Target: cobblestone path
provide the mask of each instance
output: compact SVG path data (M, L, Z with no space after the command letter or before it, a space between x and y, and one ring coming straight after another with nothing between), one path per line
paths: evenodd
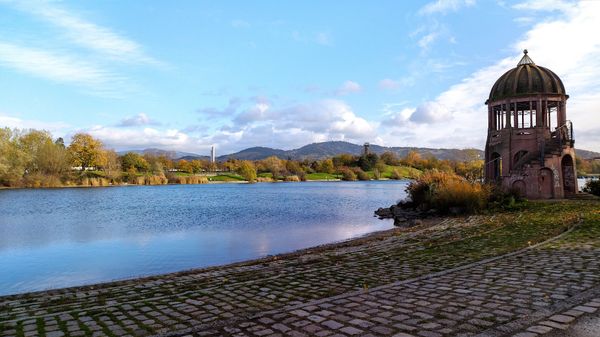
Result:
M0 336L44 336L51 337L74 336L148 336L155 335L190 336L218 335L233 336L392 336L470 336L482 333L511 335L533 323L542 311L546 316L560 309L563 302L595 290L600 284L600 247L574 248L571 241L558 241L508 256L466 265L505 252L494 248L495 232L510 231L503 216L478 216L464 219L449 219L407 231L394 230L367 238L234 265L100 285L0 297ZM545 239L564 230L568 224L562 223L547 231ZM456 256L452 247L463 242L470 248ZM468 238L479 238L478 246L472 246ZM518 223L518 216L507 220ZM526 319L519 325L509 325Z

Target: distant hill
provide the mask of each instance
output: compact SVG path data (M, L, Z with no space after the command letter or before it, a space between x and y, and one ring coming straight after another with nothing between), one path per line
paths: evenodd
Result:
M584 159L600 158L600 152L597 152L580 149L576 148L576 157L578 157Z
M299 160L308 159L317 160L341 154L346 154L359 155L363 153L364 146L342 141L331 141L309 144L297 149L289 150L283 150L264 147L255 147L243 150L239 152L217 157L220 162L231 158L249 160L260 160L272 156L276 156L282 159L290 158ZM385 147L377 145L370 145L370 151L374 153L381 154L387 151L393 152L400 156L405 156L410 150L415 151L426 157L433 156L439 159L450 159L465 160L469 158L473 152L478 156L483 158L483 151L476 149L467 150L453 149L442 149L407 147Z
M283 159L290 159L301 160L306 159L317 160L341 154L346 154L359 155L363 153L363 145L360 145L342 141L331 141L327 142L314 143L306 145L297 149L287 150L275 149L267 147L251 147L238 152L217 157L217 161L225 161L231 158L243 160L259 160L274 156ZM463 160L472 159L473 155L483 159L484 151L477 149L460 149L409 147L387 147L371 144L370 151L374 153L381 154L387 151L392 152L400 157L404 157L410 151L418 152L421 156L426 157L432 156L442 160L446 159ZM157 155L165 155L171 158L176 159L195 160L193 159L208 160L210 156L204 156L192 153L173 151L169 151L153 148L118 152L120 155L129 152L133 152L141 154L151 153ZM581 149L577 149L576 153L578 157L585 159L595 158L600 157L600 153Z
M217 161L225 161L231 158L243 160L258 160L267 158L271 156L276 156L282 159L286 159L290 156L287 154L291 151L287 151L278 149L274 149L266 147L251 147L238 152L232 154L224 155L217 157Z
M141 150L132 150L122 151L116 152L121 155L131 152L143 155L146 154L150 154L159 156L163 155L173 159L179 159L185 157L191 157L196 158L204 157L197 154L185 152L177 151L169 151L156 148L149 148ZM210 158L207 155L206 158Z

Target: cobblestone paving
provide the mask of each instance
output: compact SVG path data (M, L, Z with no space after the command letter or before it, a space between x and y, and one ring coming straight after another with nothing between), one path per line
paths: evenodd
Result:
M553 249L539 248L516 255L438 276L390 285L275 311L219 329L206 329L196 335L271 336L425 336L473 336L497 326L525 317L600 284L600 250L571 250L558 252ZM570 316L564 316L563 324L574 319ZM521 336L537 336L531 332ZM550 320L562 319L551 316Z
M448 219L427 228L405 232L394 231L367 239L247 263L103 285L66 289L0 298L0 336L44 336L51 337L74 336L146 336L160 334L204 336L209 335L240 336L368 336L419 336L474 335L505 324L557 303L600 284L600 249L560 249L560 245L533 249L514 255L448 272L439 272L475 261L467 253L462 260L441 255L433 259L421 253L437 243L484 235L502 229L502 222L490 217L470 217L466 219Z

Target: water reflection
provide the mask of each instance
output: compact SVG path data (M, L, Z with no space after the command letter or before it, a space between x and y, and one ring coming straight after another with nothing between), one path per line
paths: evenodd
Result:
M391 227L391 222L378 220L373 217L373 209L393 203L403 197L406 182L342 182L236 185L196 185L35 190L0 191L0 294L5 294L98 282L228 263L340 240Z

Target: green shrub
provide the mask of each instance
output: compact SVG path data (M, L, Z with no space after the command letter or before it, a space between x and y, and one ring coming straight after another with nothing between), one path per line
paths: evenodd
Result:
M583 189L584 192L594 194L592 195L600 196L600 180L587 180L587 181Z

